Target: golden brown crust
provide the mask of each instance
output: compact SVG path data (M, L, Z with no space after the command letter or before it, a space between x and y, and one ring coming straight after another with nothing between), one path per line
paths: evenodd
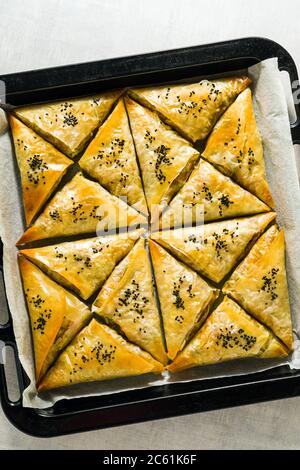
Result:
M269 355L264 353L273 338L270 332L262 325L252 318L237 304L226 296L222 302L210 316L203 326L191 341L168 368L169 371L173 372L192 367L202 365L207 365L230 360L251 357L269 357L282 356L282 351L272 347L269 351Z
M184 346L192 332L197 329L204 320L212 304L218 295L218 290L211 287L195 272L175 259L159 245L150 240L149 242L155 277L162 314L168 353L168 358L173 359Z
M142 239L137 242L135 246L127 256L115 269L104 285L93 305L93 312L113 322L119 326L129 340L137 344L142 348L150 353L159 361L163 363L167 363L167 356L164 348L160 323L159 313L156 304L154 295L152 275L148 255L145 248L145 240Z
M242 262L234 272L231 277L226 283L223 290L237 300L247 311L269 327L286 345L291 350L293 343L291 318L288 293L285 264L284 234L282 230L279 232L276 226L272 226L257 242L253 247L248 255Z
M65 291L66 303L66 308L63 320L60 329L59 329L54 342L46 357L45 361L42 367L40 377L43 377L49 368L54 362L61 352L87 323L88 323L92 316L90 309L83 303L69 292Z
M64 295L57 295L57 285L44 274L35 266L25 258L19 255L18 260L23 283L24 292L26 299L31 324L35 361L36 381L38 382L41 376L41 371L44 363L63 321L64 313L66 309L66 300Z
M268 213L245 218L232 219L194 227L183 228L152 233L151 238L168 249L183 262L215 282L220 282L234 267L245 253L250 243L255 240L272 221L277 215L273 212Z
M130 90L127 97L119 99L121 91L106 92L98 96L18 108L10 119L21 177L26 220L30 225L16 245L47 239L56 245L20 250L19 262L32 330L38 391L44 391L68 385L164 371L176 372L191 367L250 357L265 358L286 357L293 347L292 330L284 256L284 235L274 225L261 235L275 219L274 202L266 179L262 144L256 123L248 77L234 77L210 81ZM48 201L71 163L57 148L72 158L80 156L79 164L85 175L78 172ZM145 242L143 229L114 235L112 229L144 225L150 213L150 240ZM71 289L84 299L88 299L100 289L91 309L59 284ZM60 237L82 238L94 233L98 237L58 243ZM197 141L204 150L202 155L189 143ZM91 318L93 312L104 325ZM222 290L212 287L211 281Z
M36 381L38 382L61 351L90 318L91 312L85 305L72 295L45 275L42 271L23 256L19 254L18 259L31 326L35 359Z
M109 92L94 96L63 101L23 107L16 110L17 117L39 134L54 145L64 153L73 158L83 149L85 145L92 136L95 130L104 120L121 93L121 89L115 91Z
M206 159L215 165L223 172L234 179L245 188L254 194L272 208L274 208L274 202L266 178L262 142L257 127L253 108L251 90L248 88L238 96L235 102L231 105L220 119L216 125L208 139L206 147L202 155Z
M116 265L130 250L139 236L143 233L143 229L129 232L75 241L67 242L49 246L22 250L20 252L48 273L48 275L58 282L73 290L84 299L89 298L95 291L101 287Z
M280 357L284 357L288 356L289 352L285 346L276 338L272 336L269 343L264 351L260 355L261 358L269 358Z
M129 94L135 99L151 109L158 112L162 119L169 124L187 138L193 142L204 139L209 133L217 120L224 111L245 88L249 85L250 81L249 77L238 77L236 78L227 78L213 81L203 80L197 83L166 86L130 90Z
M155 205L168 203L172 197L185 181L189 174L195 161L199 158L199 153L185 140L167 126L163 124L156 114L140 105L129 98L125 98L126 107L128 112L136 149L141 169L146 196L149 209L153 215L153 206Z
M220 172L205 160L201 159L199 163L195 168L187 181L170 203L168 208L164 213L162 217L162 228L181 226L183 221L186 224L207 222L219 219L237 217L270 211L269 207L253 195L235 183L229 178Z
M25 215L27 225L30 224L61 180L67 170L73 162L66 157L20 121L11 115L9 119L11 129L14 143L16 156L20 172Z
M111 114L98 131L94 139L92 140L79 162L82 169L99 181L99 183L116 196L126 198L129 205L142 212L147 215L147 206L137 163L134 144L130 130L126 111L123 100L121 98Z
M96 232L96 230L102 231L108 228L123 227L145 223L146 218L119 199L109 193L97 183L89 180L80 173L77 173L61 190L57 192L47 205L43 212L34 223L23 235L16 245L21 245L32 241L46 238L68 236L72 235Z
M162 365L141 349L127 342L113 330L106 326L99 324L96 320L92 320L89 325L80 332L61 355L42 381L39 387L39 391L44 391L50 389L61 387L77 383L97 381L143 374L150 373L160 373L163 369Z

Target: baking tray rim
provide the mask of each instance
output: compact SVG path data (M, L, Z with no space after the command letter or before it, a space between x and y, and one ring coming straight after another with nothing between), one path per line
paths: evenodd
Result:
M71 433L166 417L191 413L255 402L300 395L300 371L292 371L288 367L280 366L286 371L282 374L268 378L268 373L260 373L233 377L230 384L176 392L177 385L184 389L187 383L170 384L127 392L118 392L108 397L117 397L116 403L107 403L101 407L82 409L70 406L70 402L90 401L101 397L80 398L61 401L49 409L41 410L26 408L22 407L21 401L13 403L9 401L6 388L4 368L0 363L0 391L2 407L9 420L19 429L34 436L46 437ZM276 51L279 61L279 69L289 71L291 82L298 79L296 66L290 54L279 44L269 39L254 37L249 37L205 45L119 58L51 68L4 75L0 79L12 86L20 86L21 78L42 75L44 80L51 73L71 71L71 76L78 68L103 66L107 74L107 68L115 69L113 64L120 66L125 61L140 61L150 59L151 67L157 61L169 56L173 57L197 54L203 57L204 48L211 51L219 50L219 56L215 55L216 60L212 62L202 62L195 64L170 64L162 70L155 68L155 73L166 72L176 69L186 69L195 65L199 66L212 65L233 61L252 59L258 62L266 58L273 57ZM55 424L53 429L46 429L50 421L55 423L58 418L66 420L68 416L73 418L82 413L88 414L106 410L116 409L124 411L127 406L127 411L118 419L109 419L106 415L106 422L86 424L78 427L73 421L71 427L62 422ZM6 324L0 326L0 339L4 340L6 344L12 346L17 356L17 351L10 318ZM162 388L162 395L143 398L143 393L135 394L137 398L124 402L117 399L132 392L157 391L155 395ZM299 105L295 105L298 120L290 126L294 143L300 143L300 121ZM224 56L225 51L235 47L247 54L243 56L228 57ZM137 410L140 406L145 409L147 402L150 407L150 414L145 412L143 416L137 414L129 415L128 411L134 411L133 406ZM195 405L194 401L195 396L207 394L210 401ZM24 388L24 376L16 359L20 384ZM231 400L222 400L220 393L231 390ZM259 46L261 51L252 54L248 53L254 45ZM156 408L157 402L164 402L156 411L155 416L151 411L151 407ZM214 381L224 384L224 379L207 379L212 386ZM54 89L61 85L52 83L49 88L45 87L38 90ZM146 72L136 71L131 75L148 74L152 73L148 68ZM108 76L96 79L97 83L109 80ZM199 380L192 382L196 387L206 381ZM263 388L270 384L276 388L267 391ZM27 414L29 427L21 420ZM240 396L233 400L234 391L238 391ZM177 401L177 407L171 406L170 401ZM168 400L170 409L163 409ZM185 396L190 398L189 403L184 403ZM35 423L37 427L33 430L30 424ZM55 408L59 410L59 416L54 413ZM13 96L13 91L9 90L8 96ZM256 388L255 397L250 392ZM78 81L76 85L86 83ZM117 78L123 78L121 73ZM17 94L23 93L17 89ZM296 387L290 387L291 382ZM250 393L244 393L246 388ZM68 407L63 411L64 406Z

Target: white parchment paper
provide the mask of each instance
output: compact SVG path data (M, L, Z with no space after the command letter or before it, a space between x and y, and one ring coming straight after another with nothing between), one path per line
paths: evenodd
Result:
M4 277L9 307L11 311L20 360L31 382L23 394L23 404L27 407L44 408L50 406L60 399L92 395L101 395L169 383L245 374L261 371L284 364L289 364L291 368L300 368L300 283L300 190L293 146L291 139L287 105L276 57L262 62L250 68L248 72L253 81L254 106L258 125L263 141L267 175L276 206L278 224L285 229L287 270L295 340L295 352L284 360L268 360L254 359L219 364L207 367L199 367L173 375L133 377L111 381L85 384L50 392L41 398L37 395L34 383L34 366L30 327L16 257L17 251L14 245L24 230L19 178L8 129L5 120L4 112L0 114L0 234L4 248Z

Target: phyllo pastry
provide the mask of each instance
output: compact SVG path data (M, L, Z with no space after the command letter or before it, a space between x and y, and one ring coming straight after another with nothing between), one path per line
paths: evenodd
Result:
M149 210L153 213L153 206L168 203L172 197L185 181L190 173L195 162L199 158L199 153L184 139L163 123L156 114L127 97L125 100L138 158L142 174L145 192Z
M59 237L105 231L103 230L142 224L146 222L146 218L125 203L120 199L112 195L96 182L91 181L84 177L81 173L77 173L50 201L42 213L35 222L22 236L16 245L18 245L46 238Z
M286 345L291 350L293 343L291 318L285 264L285 247L283 230L279 231L276 226L272 226L255 244L248 255L241 263L224 286L224 291L235 299L251 314L260 321L269 327Z
M119 326L128 339L147 351L157 360L165 364L167 361L167 356L164 347L159 314L154 294L153 281L149 257L145 247L145 239L140 239L128 255L115 269L102 288L92 307L92 311L104 318L109 322Z
M136 89L129 90L130 95L139 102L158 112L161 118L177 130L185 137L194 142L205 139L222 113L249 84L251 80L247 77L243 77L221 79L212 81L204 80L191 84L184 84L146 88Z
M82 150L86 144L92 137L94 132L104 120L110 111L114 103L121 94L121 90L117 90L97 95L87 97L27 106L19 108L14 113L26 124L64 153L73 158Z
M51 277L58 282L73 290L84 299L89 298L95 291L101 287L119 261L124 258L133 246L135 242L143 232L143 230L136 230L127 232L88 239L73 241L42 247L21 250L20 252L36 264L42 269Z
M188 340L193 331L195 331L205 319L211 306L218 295L218 290L211 287L194 271L177 260L159 245L150 240L150 251L152 259L160 306L162 312L165 336L167 345L168 357L172 360L184 346Z
M100 128L95 137L88 146L79 162L82 169L92 177L98 180L100 184L116 196L126 198L127 203L143 213L147 214L147 207L136 157L135 149L123 100L121 99L111 114Z
M245 253L250 243L256 239L272 221L277 215L273 212L244 218L233 219L201 225L194 227L183 228L152 233L151 238L166 248L183 262L213 281L218 283L231 271Z
M218 167L221 171L230 176L238 183L251 192L271 207L274 208L274 202L266 179L263 152L263 148L259 132L256 123L252 102L251 89L246 89L227 110L217 123L208 139L206 147L202 155L209 161Z
M166 227L170 228L186 224L206 222L226 218L232 218L242 216L255 214L270 211L269 207L252 194L235 183L231 179L220 172L209 163L202 159L195 168L187 181L170 203L168 208L162 216L162 228Z
M94 318L88 326L82 330L60 356L53 366L49 371L40 384L39 391L43 391L73 384L105 380L149 373L158 373L163 370L163 366L150 355L136 346L126 341L112 329L105 325L98 323Z
M16 118L11 115L9 119L14 143L16 157L20 172L23 199L26 224L29 225L60 182L67 169L73 162L62 154L53 146L40 137L33 131Z
M250 316L236 303L227 297L225 297L221 304L216 308L199 331L192 340L178 356L173 363L168 366L169 371L174 372L191 367L207 365L225 361L250 357L258 357L262 358L281 357L287 356L287 350L266 328Z
M23 283L24 292L31 324L35 360L36 382L38 383L49 367L54 361L59 354L80 330L85 326L91 317L91 313L87 306L47 276L36 266L29 261L24 256L19 256L19 265Z

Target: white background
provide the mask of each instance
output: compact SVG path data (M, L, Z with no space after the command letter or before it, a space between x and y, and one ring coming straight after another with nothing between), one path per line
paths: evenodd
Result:
M249 36L264 36L281 43L293 56L299 69L300 63L300 0L225 0L18 0L0 0L0 74L134 54L208 43ZM71 449L75 448L108 449L205 449L210 448L243 449L300 449L300 397L291 399L193 415L64 437L45 440L29 437L17 431L6 419L0 409L0 449Z

